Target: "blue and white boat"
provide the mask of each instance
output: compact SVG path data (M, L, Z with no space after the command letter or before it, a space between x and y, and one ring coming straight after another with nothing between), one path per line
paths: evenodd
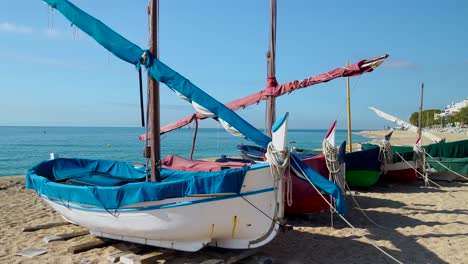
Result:
M30 168L26 177L26 187L35 191L66 220L89 229L96 236L187 251L196 251L208 245L232 249L254 248L266 244L274 238L283 222L284 200L283 176L291 158L291 165L304 172L309 180L322 192L334 198L339 212L344 213L346 209L341 192L337 186L327 181L286 150L287 114L280 118L273 128L272 140L182 76L158 60L150 51L142 49L66 0L43 0L60 12L75 25L119 58L138 67L142 64L154 79L164 84L191 103L205 115L209 114L232 131L245 137L268 150L266 163L238 168L226 168L216 171L185 171L154 167L147 169L159 172L159 181L149 181L146 168L137 168L128 163L108 160L66 159L62 158L43 161ZM161 163L152 156L153 164Z

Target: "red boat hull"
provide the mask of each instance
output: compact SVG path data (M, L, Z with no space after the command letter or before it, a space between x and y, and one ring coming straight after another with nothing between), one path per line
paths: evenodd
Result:
M384 181L390 182L409 183L413 182L417 180L417 172L412 168L416 168L416 163L413 161L409 161L410 165L409 165L404 162L399 162L392 164L388 164L387 167L387 173L381 175L381 179Z
M293 175L292 178L292 200L293 202L291 206L285 205L285 214L298 214L319 213L327 210L330 208L328 204L316 190L307 182ZM323 154L322 154L308 158L301 160L318 172L323 176L328 179L329 172L326 166L325 158ZM323 195L325 198L330 199L328 195Z

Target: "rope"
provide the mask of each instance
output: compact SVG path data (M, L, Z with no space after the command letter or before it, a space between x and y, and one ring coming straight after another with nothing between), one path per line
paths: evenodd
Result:
M253 207L264 215L269 219L277 224L281 227L285 227L284 226L281 222L277 220L272 218L266 213L252 203L243 196L242 195L238 195Z
M421 175L425 183L425 187L429 187L430 186L429 182L429 178L428 176L430 172L430 168L426 162L425 155L425 151L421 146L415 145L414 150L417 157L417 167L422 169L422 175L420 172L419 175Z
M285 171L290 167L290 152L286 149L280 150L276 150L271 142L267 146L267 151L265 154L267 160L270 164L270 170L275 183L275 188L278 188L277 184L280 179L285 175ZM292 206L292 185L291 174L290 172L285 180L286 184L286 199L288 206Z
M307 176L306 178L312 186L322 198L330 207L331 210L335 213L349 226L354 230L357 231L357 230L348 220L338 213L334 207L332 205L323 195ZM370 242L370 244L382 253L397 263L403 264L403 263L394 257L392 256L377 245L374 242L374 241L369 238L365 235L363 234L359 234L360 236ZM300 171L304 175L306 175L304 171L301 168ZM294 159L292 160L298 165L299 169L300 167L296 162Z
M359 204L355 198L348 184L346 183L345 185L351 196L351 197L355 204L358 210L359 211L373 224L378 227L389 230L385 227L379 224L378 224L370 218L364 210Z
M444 187L440 185L428 178L428 176L425 172L424 174L420 172L409 163L397 152L395 153L410 167L420 176L421 176L421 178L425 179L426 182L427 179L427 184L425 183L425 187L430 187L429 182L442 189L444 188ZM449 192L448 193L451 197L455 198L451 193L453 192L446 190L443 191Z
M196 141L197 137L198 129L198 119L197 117L193 118L195 119L195 129L192 141L192 145L190 155L190 160L194 159L193 158L193 157L195 146Z
M323 140L322 145L323 152L325 156L326 164L327 167L329 171L329 180L333 182L339 186L344 193L345 191L345 185L344 187L345 181L342 172L340 169L340 165L338 161L337 154L338 149L330 144L327 140Z
M452 170L440 162L429 154L430 153L425 152L426 156L427 155L435 161L440 165L446 169L460 177L465 178L463 179L468 180L468 177L466 177Z
M286 149L280 150L276 150L271 141L268 145L266 154L267 160L270 164L270 170L272 177L274 181L275 193L275 200L278 196L278 184L285 172L288 167L290 167L290 152ZM253 207L264 215L269 219L277 224L281 227L285 227L282 223L276 219L271 218L270 216L241 195L239 196L243 199ZM290 201L292 205L292 195L288 200L288 206ZM292 194L292 186L289 186L291 194ZM275 201L276 205L278 201ZM289 184L291 183L289 180ZM290 173L289 176L290 179Z
M384 175L385 174L386 174L388 170L388 166L387 165L392 162L393 152L392 147L389 141L387 140L382 140L379 144L380 151L379 154L379 161L381 161L381 167Z

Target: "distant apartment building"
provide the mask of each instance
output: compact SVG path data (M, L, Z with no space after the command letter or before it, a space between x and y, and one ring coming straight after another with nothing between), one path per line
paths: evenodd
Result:
M434 119L444 118L450 115L454 115L458 113L462 108L468 106L468 98L456 103L449 104L442 113L434 115Z

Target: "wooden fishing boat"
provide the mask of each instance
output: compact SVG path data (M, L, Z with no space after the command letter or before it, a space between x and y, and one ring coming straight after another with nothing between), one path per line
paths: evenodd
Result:
M345 162L346 170L345 179L349 186L354 187L370 187L374 185L378 182L381 172L381 162L379 159L379 148L364 150L351 152L347 152L345 156Z
M43 0L63 14L68 20L93 38L106 49L123 60L138 67L145 66L149 75L149 104L150 114L151 148L147 148L151 166L138 168L128 163L107 160L71 159L56 159L44 161L31 167L26 177L26 187L35 191L66 220L84 227L97 236L187 251L196 251L207 245L232 249L253 248L266 244L276 236L281 225L284 212L284 193L283 182L284 170L289 166L286 145L287 113L272 126L272 138L265 135L185 78L164 64L156 57L154 32L156 28L156 1L152 0L150 7L150 50L142 49L66 0ZM206 168L187 170L167 164L162 169L159 148L159 89L156 81L165 83L172 90L191 103L199 111L218 120L227 130L236 132L268 150L266 163L248 166L229 164L216 170ZM292 157L293 166L305 172L301 175L321 191L333 197L340 213L344 213L346 209L342 195L336 185L321 180L300 161Z
M438 137L423 129L421 129L421 134L432 141L434 142L432 143L421 147L424 152L424 160L430 169L429 174L430 178L437 180L466 180L465 178L468 174L468 140L463 140L452 142L445 142L445 139ZM396 123L414 132L418 132L418 128L406 122L373 107L368 107L379 116L388 120ZM417 159L412 157L414 152L412 147L397 147L393 146L394 151L406 156L404 159L411 162L411 166L417 164ZM407 168L405 172L406 176L399 180L405 180L414 179L415 176Z
M393 130L385 136L385 139L381 140L378 144L366 143L361 144L361 148L364 150L376 148L380 150L380 159L382 163L381 167L382 173L380 176L380 180L384 182L391 182L410 183L416 181L418 176L418 166L414 152L413 147L407 146L391 146L390 141Z

